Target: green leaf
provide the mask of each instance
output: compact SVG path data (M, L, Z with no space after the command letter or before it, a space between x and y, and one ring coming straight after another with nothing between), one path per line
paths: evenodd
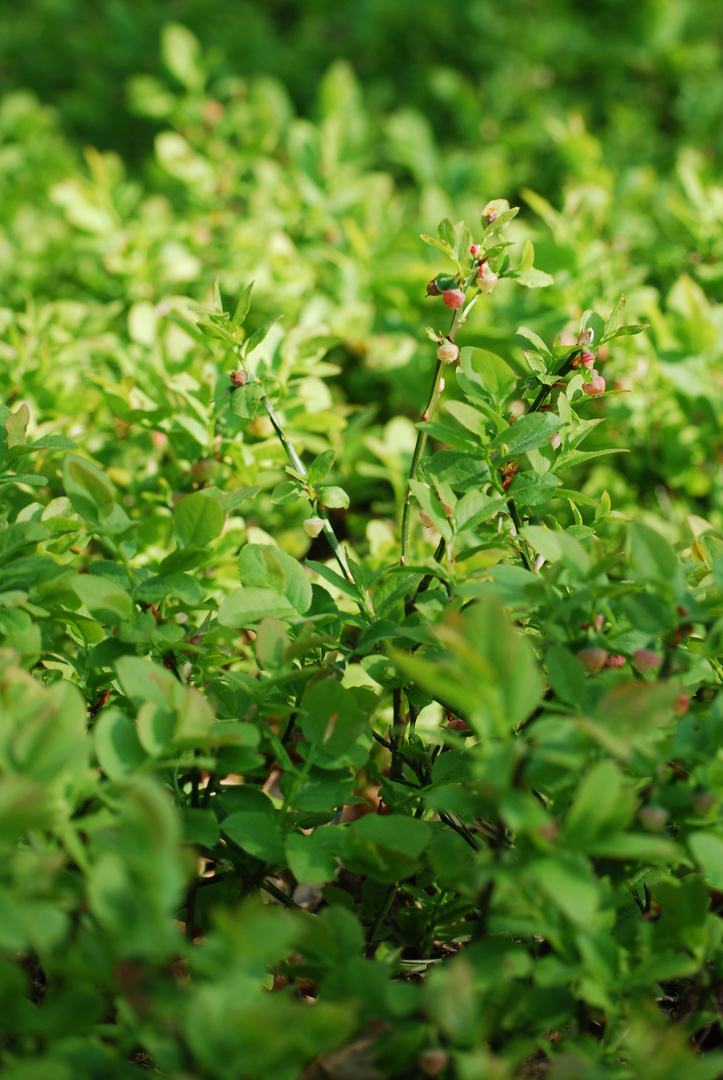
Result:
M650 582L673 583L679 574L679 564L675 552L667 540L659 533L648 525L635 521L630 526L628 546L631 565L640 577Z
M266 863L274 864L284 862L284 851L282 831L279 825L265 813L252 810L243 810L228 815L221 824L222 832L245 851Z
M112 780L117 780L132 774L147 762L148 757L139 740L135 724L127 714L113 706L102 710L93 728L93 746L101 769Z
M201 49L199 41L190 30L177 22L168 22L161 29L161 57L166 68L183 86L192 91L198 91L202 88L204 80L201 63Z
M260 380L255 379L234 390L230 397L230 409L236 415L244 419L254 419L260 402L264 395L264 388Z
M541 526L524 526L521 531L524 538L529 545L549 562L554 563L560 561L583 576L587 575L590 565L590 558L587 552L575 538L564 531L548 529Z
M713 832L696 831L691 833L687 839L688 848L699 867L709 888L723 891L723 837Z
M348 495L341 487L333 486L316 486L315 491L320 505L332 509L340 508L344 509L348 508L350 500Z
M493 353L483 349L465 347L460 350L460 364L458 370L458 381L460 373L478 390L491 399L497 407L501 407L518 381L518 376L505 360ZM460 383L464 389L464 384Z
M595 880L589 867L581 863L558 860L550 858L533 861L528 868L528 872L545 895L573 925L586 931L596 924L600 898L599 886Z
M183 834L183 843L194 844L209 848L215 847L220 838L220 826L213 810L190 807L182 807L181 812L181 819Z
M91 526L100 527L111 520L115 506L115 490L113 484L95 465L83 458L70 454L64 459L62 468L65 491L75 511Z
M562 484L558 477L549 472L541 476L529 471L517 473L509 489L509 493L520 507L541 506L555 496L556 489Z
M559 417L551 413L542 413L536 412L524 415L516 420L514 424L496 435L489 445L490 449L500 449L507 456L517 456L531 450L542 446L549 442L549 437L563 425Z
M551 275L536 268L532 268L522 271L513 271L506 275L516 280L518 284L522 285L528 288L536 288L547 287L554 284L554 279Z
M561 644L553 643L547 650L545 654L545 668L553 691L562 702L577 708L581 708L585 700L587 686L585 669L577 657Z
M336 769L341 765L358 758L356 744L362 735L367 735L365 741L367 748L371 740L366 713L360 707L352 690L343 687L333 676L311 684L304 695L299 715L299 724L304 735L311 747L311 758L316 766L321 768Z
M239 298L232 320L232 328L235 330L238 326L242 325L250 308L251 298L251 294L254 284L253 280L249 285L244 288Z
M261 326L244 342L243 353L246 357L263 342L270 330L283 316L279 315ZM250 385L255 385L252 383L247 385L246 389Z
M299 884L315 884L333 880L337 865L335 855L341 840L337 830L330 828L328 829L316 829L309 836L299 832L289 832L285 840L286 856L290 869Z
M297 614L288 599L283 595L270 588L244 587L232 592L223 599L218 609L218 620L221 625L236 629L251 627L265 617L270 616L282 618Z
M311 604L312 596L311 582L302 565L295 559L280 549L270 545L248 544L241 550L238 563L241 582L247 588L272 590L279 596L283 596L291 607L300 614L307 612Z
M309 467L307 475L307 479L310 484L315 485L326 477L334 462L335 457L335 453L331 448L324 451L316 457Z
M7 433L7 446L11 447L25 444L26 440L26 432L30 419L30 411L27 404L23 402L14 413L7 417L5 422L5 426Z
M225 521L226 515L217 501L200 492L187 495L176 504L173 514L176 534L180 547L203 547L221 534Z
M428 824L417 819L397 814L387 817L369 813L347 827L344 834L343 853L345 863L352 872L367 874L374 880L386 884L391 884L409 877L418 869L420 856L431 839L431 831Z
M41 522L29 521L23 521L5 525L0 531L0 565L7 563L25 547L34 547L39 543L49 538L51 534L50 529Z
M199 581L187 574L178 572L174 573L159 574L144 581L135 590L136 599L143 602L157 604L165 598L175 597L190 607L203 603L204 593Z
M624 781L621 771L613 761L605 761L594 765L580 783L564 824L564 836L570 846L588 850L588 846L607 834L621 832L631 823L635 810L635 800L631 786Z

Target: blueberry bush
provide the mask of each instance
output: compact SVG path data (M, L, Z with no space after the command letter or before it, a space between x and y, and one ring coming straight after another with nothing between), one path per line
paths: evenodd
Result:
M128 71L124 124L154 124L153 151L139 166L126 146L78 149L63 113L17 86L0 101L0 433L0 1065L16 1080L103 1080L152 1073L175 1080L527 1077L714 1080L723 1073L723 698L723 588L721 190L714 182L716 146L680 142L668 168L657 129L649 162L620 171L605 163L603 143L574 111L549 121L550 171L534 181L534 146L512 167L513 134L495 149L440 134L415 103L384 111L344 58L329 66L306 115L268 71L243 80L184 24L164 22L156 71ZM673 26L657 43L691 79L694 66ZM485 122L473 93L458 92L470 125ZM692 101L694 83L679 77L679 101ZM77 48L92 48L93 21Z

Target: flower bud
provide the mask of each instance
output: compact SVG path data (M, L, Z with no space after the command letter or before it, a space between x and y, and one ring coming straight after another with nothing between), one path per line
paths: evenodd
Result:
M651 650L645 649L638 649L633 654L633 663L636 668L642 675L656 670L662 662L662 657Z
M602 669L605 665L608 657L608 653L605 649L597 647L590 647L577 652L577 657L581 662L587 671L593 673Z
M677 716L683 716L688 712L691 696L688 692L682 691L678 696L674 704L674 711Z
M422 1052L419 1056L419 1066L422 1072L426 1076L435 1077L445 1069L449 1062L450 1058L449 1052L441 1048L430 1048Z
M668 819L668 813L663 806L649 805L641 808L638 812L638 819L645 830L649 832L656 833L662 831Z
M557 450L561 444L561 437L559 432L555 432L548 438L553 450Z
M486 222L488 226L496 220L499 215L499 209L496 207L492 207L489 211L486 216Z
M580 355L579 359L580 365L588 369L592 369L595 363L595 357L593 353L586 350Z
M454 343L448 340L447 340L437 349L437 359L448 364L457 361L459 357L459 347Z
M470 248L470 253L475 259L479 256L482 250L482 245L478 244L473 244Z
M593 625L595 630L599 633L601 633L604 627L605 619L603 614L597 613L593 619Z
M324 520L320 517L312 517L305 520L303 524L304 529L309 536L313 538L318 536L324 528Z
M476 283L481 292L488 294L493 291L499 279L497 274L489 270L485 272L485 266L483 264L477 277Z
M700 792L693 794L692 799L693 810L697 815L702 817L707 815L715 804L715 795L711 792Z
M229 377L232 384L235 388L243 387L248 382L248 376L246 372L242 370L237 370L229 373Z
M427 296L434 296L442 295L446 290L453 289L457 286L459 280L457 276L446 273L441 273L436 275L434 279L427 284Z
M443 300L445 305L452 310L457 310L464 304L465 298L464 292L458 288L453 288L451 289L446 289L443 293Z
M591 345L594 339L594 330L590 327L588 327L579 333L577 340L577 344L582 345Z
M623 667L626 662L625 656L618 654L610 654L607 658L605 665L606 668L618 669Z
M582 383L582 392L593 397L601 396L605 391L606 386L605 379L596 372L593 368L590 372L591 380L589 383Z

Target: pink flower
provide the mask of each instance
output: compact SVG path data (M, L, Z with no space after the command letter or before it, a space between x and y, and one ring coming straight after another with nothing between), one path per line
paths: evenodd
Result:
M595 397L602 395L605 391L606 387L605 379L596 372L593 368L590 372L591 379L590 382L582 384L582 392L590 396Z
M618 669L623 667L626 662L626 658L620 654L610 654L607 658L605 665L608 668Z
M554 432L549 438L550 443L553 449L556 450L560 447L561 443L561 437L559 432Z
M457 310L464 304L465 298L464 292L460 289L448 289L443 292L443 300L445 305L452 310Z
M577 338L577 343L581 345L590 345L594 339L594 330L590 327L589 327L582 331L581 331Z

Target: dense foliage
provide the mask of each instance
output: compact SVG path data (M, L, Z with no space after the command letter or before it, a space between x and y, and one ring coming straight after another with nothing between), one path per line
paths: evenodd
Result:
M37 84L61 112L16 85L0 101L0 382L3 394L0 504L0 1065L17 1080L133 1077L150 1068L174 1080L367 1076L711 1078L722 1075L723 802L721 676L723 545L721 328L723 323L723 193L711 179L720 156L713 109L720 82L704 83L718 47L700 36L707 5L597 5L584 26L571 2L550 4L516 77L514 23L540 6L468 4L453 35L442 6L414 5L406 64L383 64L400 32L377 5L333 5L342 57L361 41L360 82L347 59L329 60L318 26L328 5L250 5L235 24L179 1L169 22L134 45L138 27L159 27L159 5L100 4L74 41L64 37ZM36 10L73 22L81 5L32 3L5 17L17 81L27 83ZM126 80L122 117L110 130L108 89L92 94L98 34L110 24L122 30L103 56ZM266 70L242 79L233 52L235 35L272 41ZM648 47L621 46L618 21L647 27ZM67 131L106 133L81 153ZM640 70L639 98L615 98Z

